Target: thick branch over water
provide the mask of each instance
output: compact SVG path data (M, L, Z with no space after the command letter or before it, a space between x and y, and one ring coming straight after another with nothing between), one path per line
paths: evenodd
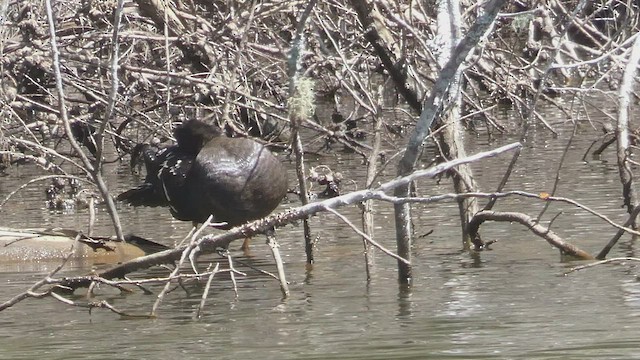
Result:
M368 199L375 198L399 186L406 185L415 180L422 177L431 177L451 169L459 165L476 161L503 153L520 147L520 143L513 143L493 150L479 153L472 156L443 163L428 169L417 171L404 177L400 177L385 183L374 189L367 189L350 193L322 201L308 204L261 220L255 221L239 227L234 228L222 234L205 236L196 242L197 250L201 254L214 252L220 248L225 248L233 241L263 232L274 227L281 227L292 222L329 209L335 209L347 205L360 203ZM132 272L158 265L171 263L180 259L183 253L189 246L186 245L132 260L100 273L99 276L107 279L120 278ZM69 278L66 285L73 288L88 286L90 281L85 278Z

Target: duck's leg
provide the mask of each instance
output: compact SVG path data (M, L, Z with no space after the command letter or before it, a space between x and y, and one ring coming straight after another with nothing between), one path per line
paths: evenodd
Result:
M241 245L241 250L245 252L245 253L249 252L250 248L251 237L246 237L243 242L242 247Z

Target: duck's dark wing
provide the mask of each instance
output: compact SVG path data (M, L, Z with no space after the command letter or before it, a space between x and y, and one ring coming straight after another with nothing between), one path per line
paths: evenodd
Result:
M145 178L144 183L137 187L126 191L117 196L117 200L129 203L134 206L170 206L174 198L178 198L184 191L184 183L193 161L193 156L185 153L176 146L159 149L149 146L142 149L141 153L144 161L147 174Z
M180 148L175 148L177 149L167 156L162 168L158 174L158 178L163 196L167 200L167 204L170 208L172 214L176 219L186 221L194 221L188 195L190 190L188 187L187 182L195 157L190 153L183 152Z
M279 160L267 149L263 146L250 139L221 137L212 140L201 150L193 164L187 185L190 191L190 203L192 211L199 222L203 221L212 213L216 222L226 222L231 226L237 225L266 216L275 209L286 194L287 188L287 175L286 170Z

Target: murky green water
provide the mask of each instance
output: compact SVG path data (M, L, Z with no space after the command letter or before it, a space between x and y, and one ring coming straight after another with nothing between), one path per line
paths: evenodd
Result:
M227 276L215 281L202 320L191 319L200 299L200 291L187 296L180 288L166 296L157 319L125 320L106 310L95 310L91 313L50 300L27 300L0 314L0 359L108 359L214 358L219 359L445 359L530 358L541 359L625 359L640 358L636 349L640 339L640 288L634 264L603 266L565 276L561 275L577 262L563 263L557 251L517 224L486 223L481 230L485 240L497 239L491 250L475 255L461 252L455 204L415 205L417 234L433 233L416 241L414 256L414 286L409 290L397 286L395 261L378 254L371 283L365 281L361 239L334 215L322 214L312 219L313 234L320 234L314 269L306 272L301 227L286 227L278 232L291 289L291 298L282 301L278 282L237 265L252 276L238 279L238 299ZM612 150L600 161L581 162L582 155L597 133L585 128L571 146L556 195L572 198L622 223L625 218ZM560 154L566 145L566 135L555 139L540 129L526 149L507 188L534 192L551 191ZM45 210L43 189L31 187L16 196L2 213L2 225L17 227L60 226L83 229L89 215L83 211L67 214ZM616 230L593 216L566 205L552 205L544 217L545 222L557 216L552 227L562 238L596 254ZM120 208L125 230L169 244L183 237L191 225L173 220L166 209ZM0 302L28 288L56 263L2 266ZM104 289L102 297L120 309L134 313L148 313L156 297L139 292L123 295ZM494 190L511 156L507 155L473 165L484 192ZM311 163L326 163L362 185L361 160L351 154L312 159ZM391 207L382 203L376 207L376 239L388 247L395 248ZM238 259L274 272L270 254L262 239L255 239L250 257L239 252L239 244L232 244ZM30 166L11 169L11 176L0 179L0 193L2 197L36 173ZM543 208L542 202L515 198L501 200L495 210L520 210L534 216ZM134 182L125 166L110 173L109 185L120 191ZM418 185L426 195L452 191L447 181L422 180ZM469 153L508 143L514 139L499 139L493 143L468 136ZM635 256L637 245L626 236L610 256ZM106 212L99 212L98 232L110 233ZM72 274L88 272L92 264L77 264L67 272ZM357 224L359 216L357 207L340 210ZM295 199L281 207L296 206Z

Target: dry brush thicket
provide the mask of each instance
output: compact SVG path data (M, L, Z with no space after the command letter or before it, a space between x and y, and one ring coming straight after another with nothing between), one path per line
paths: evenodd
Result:
M181 116L213 118L231 133L246 133L272 140L286 141L288 84L287 57L296 29L296 20L305 2L177 1L164 10L162 1L126 1L119 39L121 51L115 116L109 120L108 131L118 151L130 151L130 140L143 141L154 135L162 139L171 135L168 122ZM307 45L301 57L304 75L314 79L318 99L323 105L314 120L304 125L329 141L339 139L359 150L367 151L359 139L370 129L371 115L386 110L386 131L398 135L410 124L438 72L435 10L419 1L377 2L369 10L371 25L363 30L351 3L330 1L317 4L305 30ZM492 132L514 130L491 114L501 103L523 108L540 90L542 98L570 113L554 96L564 91L578 90L586 82L605 92L616 88L626 41L637 31L637 6L632 2L607 1L592 3L575 17L570 2L517 2L504 9L488 39L469 60L465 72L464 107L465 123ZM2 85L0 89L0 115L2 119L2 150L46 156L43 149L15 138L38 141L61 135L44 1L13 1L4 11L2 29ZM103 120L111 81L109 70L112 27L116 1L57 1L54 6L56 36L60 52L66 101L72 121L95 125ZM396 91L377 55L364 35L375 30L408 91ZM471 23L479 9L476 3L465 6L465 23ZM92 129L77 125L76 136L86 143ZM554 63L550 76L543 76L550 63ZM397 94L409 94L409 100Z

